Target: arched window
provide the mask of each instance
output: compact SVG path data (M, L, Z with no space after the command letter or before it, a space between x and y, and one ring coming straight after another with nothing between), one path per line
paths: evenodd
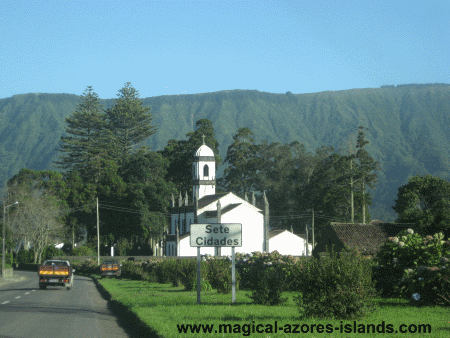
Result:
M208 177L209 175L209 168L207 164L205 164L203 170L203 175L204 177Z

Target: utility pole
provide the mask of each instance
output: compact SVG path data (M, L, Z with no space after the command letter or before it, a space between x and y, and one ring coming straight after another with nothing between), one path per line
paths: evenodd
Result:
M2 229L2 270L1 268L2 277L4 277L5 273L5 245L6 227L6 208L10 207L11 206L19 204L20 203L16 201L16 202L12 204L7 206L6 203L5 199L3 202L3 217L2 222L3 220Z
M354 223L354 201L353 184L353 158L351 158L350 161L350 175L351 175L350 179L350 183L351 191L350 190L351 196L351 223Z
M96 199L96 204L97 222L97 245L98 251L97 249L98 261L98 265L100 265L100 244L99 233L100 235L99 228L99 211L98 200L98 196Z
M312 209L312 250L314 249L315 245L314 229L314 206Z
M308 227L309 226L305 225L305 234L306 240L305 238L306 250L306 256L309 256L309 252L308 239Z
M2 269L1 274L2 272L2 277L4 277L5 265L5 240L6 216L6 204L4 199L3 204L3 209L2 228Z

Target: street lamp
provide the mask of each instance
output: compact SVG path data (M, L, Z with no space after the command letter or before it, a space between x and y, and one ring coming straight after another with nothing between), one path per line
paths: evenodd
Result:
M6 208L10 207L11 206L19 204L17 201L12 204L7 206L3 202L3 220L2 243L2 277L4 277L5 273L5 246L6 220Z

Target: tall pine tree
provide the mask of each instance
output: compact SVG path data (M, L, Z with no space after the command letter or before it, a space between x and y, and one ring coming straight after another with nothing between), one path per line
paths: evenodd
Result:
M67 136L61 136L59 147L57 150L62 153L58 161L54 161L57 167L67 170L69 172L75 170L79 171L83 176L98 177L99 173L97 168L97 173L92 174L91 170L93 166L98 166L99 155L109 153L104 150L106 144L104 137L104 130L106 123L103 115L101 111L102 107L99 102L98 96L89 85L83 94L80 102L72 115L66 118L66 132ZM92 164L97 161L97 165Z
M119 90L118 97L112 107L106 110L107 122L108 120L107 128L110 130L115 142L115 144L119 152L119 156L122 161L131 153L134 147L156 132L157 128L151 124L153 118L150 112L150 107L144 107L141 100L139 100L139 92L128 82Z

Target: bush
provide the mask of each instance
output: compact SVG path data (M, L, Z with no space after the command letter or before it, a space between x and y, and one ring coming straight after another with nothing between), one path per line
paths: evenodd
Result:
M324 257L319 259L313 258L305 262L303 269L303 273L298 283L299 293L295 300L301 315L308 317L327 318L333 318L345 320L359 318L364 316L374 310L371 300L376 294L371 272L372 262L366 258L362 257L357 251L353 251L346 253L338 254L331 252L329 257Z
M450 241L444 241L442 233L431 236L421 237L411 229L401 231L397 237L390 237L388 240L381 248L377 258L379 265L374 268L374 278L376 281L376 288L380 291L382 296L389 297L396 297L411 298L414 293L422 292L422 300L427 299L428 302L433 302L438 299L436 293L428 290L441 290L442 292L444 280L438 270L442 267L447 267L446 256L450 257ZM428 267L433 268L431 276L428 270L426 278L420 274Z
M145 272L146 272L147 279L146 280L150 282L158 282L158 279L156 274L156 270L159 263L158 264L158 260L154 260L152 259L150 260L142 263L142 267L144 271Z
M201 280L201 291L212 291L213 288L212 287L210 283L207 279L203 278ZM191 291L197 291L197 280L195 280Z
M232 274L231 267L232 261L228 258L223 257L221 258L207 255L202 258L202 262L205 266L206 278L210 283L212 288L216 289L218 293L222 293L224 294L232 292ZM240 276L236 268L235 282L236 290L240 289L239 288L239 282Z
M256 304L273 305L281 304L287 300L282 297L282 292L289 288L292 271L292 267L295 263L294 257L281 255L276 251L269 253L254 252L248 255L239 255L239 262L238 267L242 278L241 280L242 286L253 291L250 297Z
M179 277L181 283L186 291L192 291L193 287L197 280L197 262L195 259L183 258L177 260L177 270ZM206 276L206 272L204 267L201 272L201 276Z
M149 279L149 275L145 269L145 264L144 262L136 261L124 261L122 264L122 277L128 278L134 280L141 280L148 281Z
M75 269L77 274L84 275L88 275L99 274L100 269L98 264L96 263L98 262L91 259L86 259L88 260L80 261L75 261L71 262L71 265L73 269Z
M168 258L162 261L157 265L155 269L156 277L159 283L168 283L168 282L172 283L172 286L177 287L181 285L180 277L178 271L177 259Z
M16 257L16 259L17 263L22 264L34 263L34 252L31 250L27 250L21 249L18 253Z
M61 250L57 248L52 245L49 245L44 248L42 255L42 259L43 261L52 259L56 256L64 256L64 252Z
M447 268L429 267L421 266L415 271L409 272L410 276L406 279L408 282L408 292L406 297L419 301L418 304L437 305L450 305L450 300L448 296L450 295L450 274Z
M72 251L72 256L95 256L96 254L93 249L87 246L82 246L78 247L75 247Z

